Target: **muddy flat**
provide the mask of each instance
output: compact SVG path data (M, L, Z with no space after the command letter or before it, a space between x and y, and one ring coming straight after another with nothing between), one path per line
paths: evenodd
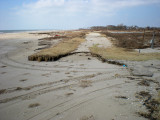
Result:
M22 33L16 33L19 35L15 36L9 34L0 39L0 111L0 119L3 120L145 120L145 118L139 116L137 112L146 110L140 101L135 97L135 93L146 89L146 87L139 87L137 84L141 79L131 76L129 69L128 69L122 65L117 65L105 63L92 56L89 52L89 47L96 45L104 47L111 47L112 45L108 39L98 33L90 33L86 35L86 41L79 46L75 52L82 52L80 53L76 53L62 58L57 61L51 62L46 62L28 61L27 57L33 53L38 47L38 39L45 36L37 36L25 33L27 38L23 37Z

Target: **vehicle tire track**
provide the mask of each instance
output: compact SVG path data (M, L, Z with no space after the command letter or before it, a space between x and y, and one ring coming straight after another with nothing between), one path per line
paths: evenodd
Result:
M75 98L70 98L72 99L63 102L51 107L51 108L45 110L25 120L35 120L38 115L44 116L42 115L47 113L44 113L49 111L50 111L50 110L55 108L58 107L62 106L63 108L64 104L67 104L72 101L78 101L80 97L81 98L82 98L96 92L101 92L99 91L104 90L109 88L113 88L119 86L120 85L127 84L129 83L119 83L121 84L116 84L114 85L101 88L95 90L88 93L82 95ZM73 106L71 106L68 108L60 112L59 110L60 115L61 114L64 112L65 112L78 106L85 103L90 101L94 99L104 95L104 94L100 95L99 95L95 97L91 98L87 100L85 100ZM52 114L50 118L47 118L47 120L49 120L58 115L55 115L57 114L53 115L52 117ZM131 83L134 82L133 80Z

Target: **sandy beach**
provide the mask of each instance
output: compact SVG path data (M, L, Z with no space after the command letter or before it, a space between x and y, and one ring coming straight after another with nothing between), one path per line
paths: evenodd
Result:
M23 33L14 33L0 34L0 120L146 120L147 118L142 117L136 113L143 111L147 111L146 107L143 104L143 99L137 99L136 94L142 91L149 91L152 96L156 95L157 93L156 89L159 88L160 76L160 60L152 60L145 62L138 62L118 61L125 64L128 66L111 64L101 61L97 58L92 56L88 48L97 45L100 47L112 47L112 42L107 38L99 33L93 32L88 33L85 38L86 41L81 44L74 52L78 52L76 54L70 55L53 62L48 62L28 61L28 56L38 51L38 43L40 38L48 37L48 34L44 35L30 34L27 32ZM152 81L149 86L145 86L137 84L141 81L151 79ZM53 45L58 43L61 39L58 39L52 43Z

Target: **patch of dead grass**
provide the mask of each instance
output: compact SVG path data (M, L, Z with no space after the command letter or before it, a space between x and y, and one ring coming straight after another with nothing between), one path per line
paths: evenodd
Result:
M56 36L52 37L46 37L38 40L50 40L59 39L66 38L66 36Z
M115 33L107 32L103 31L102 34L104 34L108 37L112 37L114 40L114 44L118 47L126 48L131 49L139 49L146 48L151 46L150 41L152 39L153 35L153 31L143 33L124 33L126 32L122 33ZM155 34L155 46L160 46L160 35L157 31Z
M32 55L28 56L28 60L33 61L54 61L66 55L67 55L76 49L81 43L85 41L85 36L87 32L88 31L66 31L64 32L55 33L53 32L41 33L43 34L47 34L51 36L49 37L40 39L42 40L40 44L42 44L47 41L48 39L48 41L55 39L60 39L61 37L62 41L61 42L54 46L52 46L50 42L49 42L49 48L45 48L38 52ZM54 36L53 38L53 35L57 35L59 36ZM45 43L44 44L47 45L48 45L48 44L48 43Z
M82 38L77 37L77 38L68 39L63 41L64 42L61 42L55 46L47 49L44 49L39 52L32 55L28 57L28 60L35 61L53 61L59 58L60 57L65 55L75 50L81 43L85 41L85 40L86 39Z
M138 98L142 100L143 98L144 104L142 104L146 106L144 107L146 107L148 111L146 112L142 111L138 112L139 115L152 120L160 120L160 91L158 92L158 96L155 98L151 98L154 97L150 95L149 92L142 91L136 94L139 96L141 97L139 97L135 96Z
M110 60L122 60L137 61L142 61L156 59L160 60L160 53L139 53L133 50L129 50L128 52L128 49L115 47L109 48L103 48L95 46L94 46L90 48L90 50L93 54L97 54L101 56L102 58Z
M158 96L156 100L157 100L159 104L158 109L157 116L158 120L160 120L160 90L158 93Z

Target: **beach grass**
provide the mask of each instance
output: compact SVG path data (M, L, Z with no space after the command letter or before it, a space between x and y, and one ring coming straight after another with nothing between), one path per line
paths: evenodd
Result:
M57 44L48 48L44 49L43 49L40 51L29 56L28 55L28 60L33 61L54 61L62 57L67 55L75 50L76 50L76 49L81 43L85 41L85 36L87 32L83 31L65 31L67 32L58 33L59 36L55 36L54 39L53 38L53 36L51 36L55 33L49 33L50 37L46 38L42 38L41 40L52 40L57 39L61 38L63 40Z
M90 48L91 53L99 55L103 58L109 60L121 60L136 61L143 61L156 59L160 60L160 53L139 53L136 51L128 49L116 47L109 48L105 48L94 46Z
M28 56L28 60L33 61L53 61L57 59L62 56L64 56L69 53L73 52L81 43L85 41L85 39L80 37L75 37L77 38L73 38L64 40L55 46L45 49L44 49L39 52L32 55Z

